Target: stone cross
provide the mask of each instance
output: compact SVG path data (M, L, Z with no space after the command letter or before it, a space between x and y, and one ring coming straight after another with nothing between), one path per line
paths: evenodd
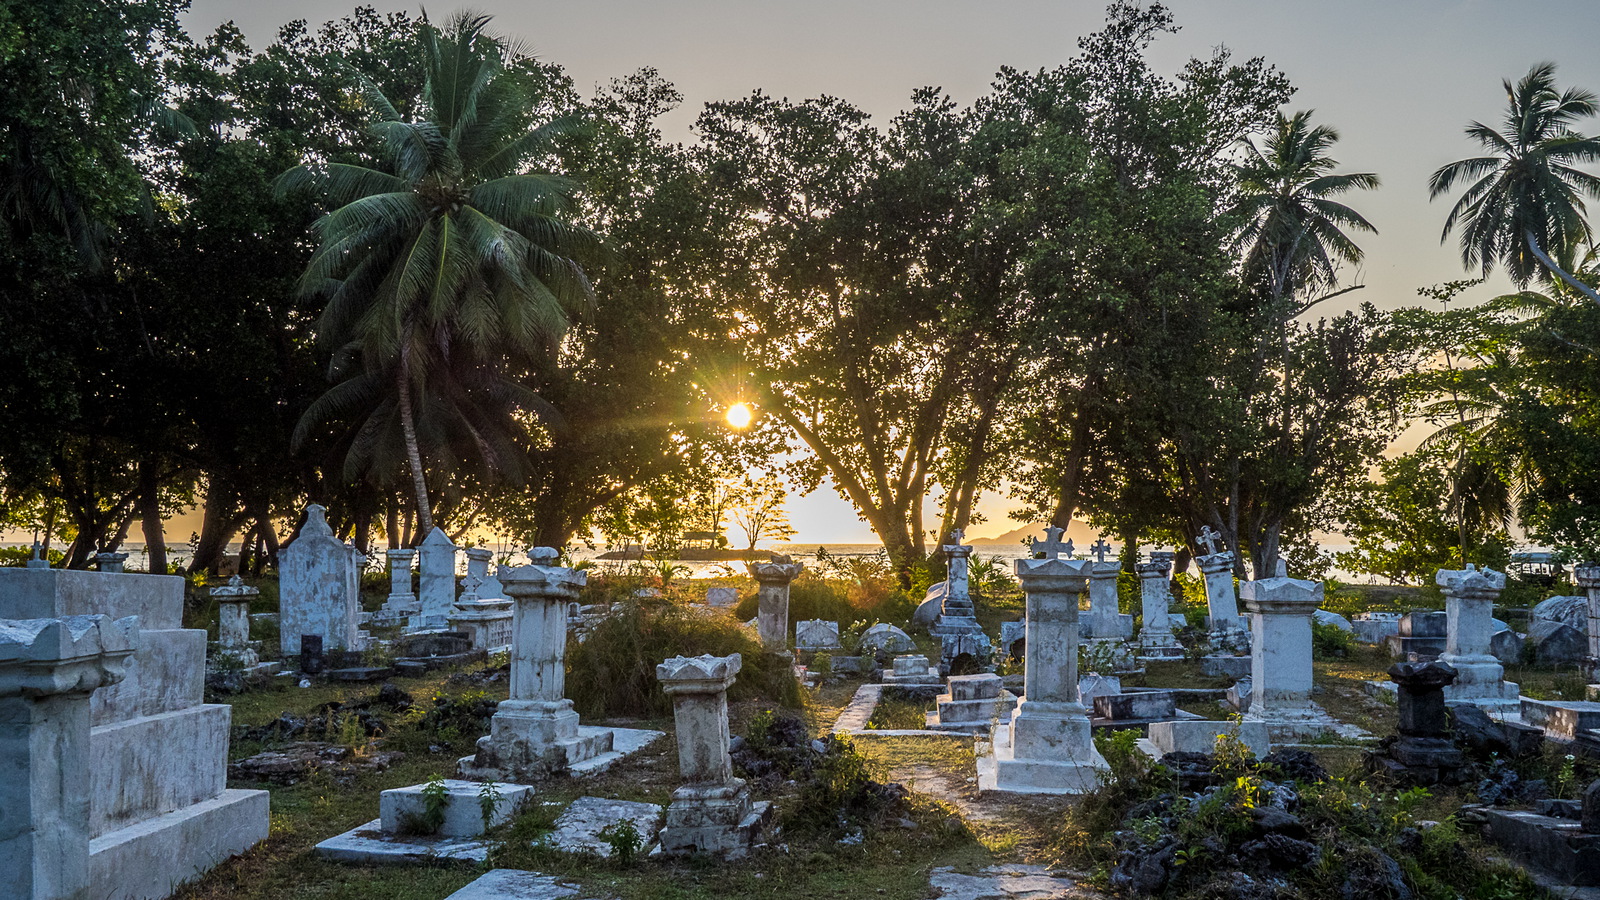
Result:
M1097 562L1104 563L1107 556L1111 550L1111 546L1103 539L1097 539L1095 544L1091 546L1090 552L1094 554Z
M1221 537L1218 533L1214 532L1208 524L1203 529L1200 535L1197 536L1196 540L1205 546L1207 555L1212 555L1217 552L1216 545L1219 541Z
M32 555L25 565L28 568L49 568L49 562L42 557L42 548L39 542L35 541L32 546Z
M948 539L951 546L961 546L964 541L964 529L958 528L951 532Z
M1068 559L1073 558L1074 548L1073 543L1070 539L1063 544L1060 540L1064 532L1062 528L1051 526L1046 529L1046 539L1042 541L1035 540L1031 542L1031 549L1036 559L1054 559L1064 555Z

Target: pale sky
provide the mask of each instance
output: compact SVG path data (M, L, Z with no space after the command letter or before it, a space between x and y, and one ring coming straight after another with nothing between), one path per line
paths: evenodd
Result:
M1415 303L1417 287L1465 277L1453 242L1441 247L1438 237L1448 203L1427 201L1426 178L1440 165L1477 152L1461 131L1474 118L1498 127L1504 101L1500 79L1520 77L1534 62L1555 61L1560 85L1600 89L1600 3L1590 0L1169 0L1182 31L1158 41L1151 58L1167 74L1221 43L1243 58L1262 55L1283 70L1298 89L1291 109L1316 109L1316 121L1335 125L1344 137L1333 152L1347 171L1376 171L1384 187L1350 200L1380 230L1358 239L1368 256L1360 278L1369 286L1351 297L1387 308ZM984 4L951 0L585 0L561 3L479 0L471 5L495 16L496 29L519 38L540 57L563 65L583 91L644 66L655 66L685 94L686 104L665 123L673 136L687 140L687 128L705 102L742 96L756 88L791 98L838 95L886 122L919 86L939 85L964 104L982 94L998 67L1053 68L1076 53L1076 38L1099 28L1106 5L1098 0L994 0ZM259 50L288 19L305 18L314 25L348 14L355 4L316 0L195 0L185 23L196 34L232 18ZM800 543L872 542L875 537L847 503L826 488L790 503ZM991 522L971 529L971 536L993 536L1015 526L1004 517L1012 502L997 496L981 504ZM387 0L366 0L382 11L419 8ZM456 7L441 3L429 8L437 20Z

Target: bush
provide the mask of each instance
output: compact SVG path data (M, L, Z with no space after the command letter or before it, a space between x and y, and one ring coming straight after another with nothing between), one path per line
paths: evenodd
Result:
M807 571L790 584L789 622L793 623L815 619L838 622L843 630L856 622L907 621L916 607L903 592L884 590L876 582L852 583ZM745 621L756 617L759 608L758 593L752 592L742 597L734 612L738 620Z
M1333 624L1312 620L1312 630L1313 658L1322 660L1344 658L1354 649L1354 635Z
M615 606L610 615L598 624L585 642L568 644L567 692L583 717L663 715L671 711L671 703L658 684L655 674L657 664L675 656L726 655L740 653L743 666L729 692L729 700L762 699L792 707L800 703L799 686L787 661L764 653L755 638L739 624L723 616L706 616L660 600L631 599Z

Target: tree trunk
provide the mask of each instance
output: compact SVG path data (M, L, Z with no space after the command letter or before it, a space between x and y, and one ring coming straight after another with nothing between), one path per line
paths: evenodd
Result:
M147 460L140 463L140 512L147 556L147 573L163 575L167 573L167 557L159 498L159 483L155 464Z
M214 575L238 524L237 501L232 491L219 481L213 479L208 485L201 531L188 569L190 573L205 572Z
M409 367L402 362L397 379L398 402L415 500L419 535L426 535L432 532L433 522L426 478L417 438L409 378Z

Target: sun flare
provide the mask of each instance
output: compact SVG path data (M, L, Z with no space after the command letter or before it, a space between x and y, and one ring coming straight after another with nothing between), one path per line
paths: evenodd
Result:
M734 429L744 429L750 425L754 418L753 411L745 402L739 402L728 408L726 415L726 421Z

